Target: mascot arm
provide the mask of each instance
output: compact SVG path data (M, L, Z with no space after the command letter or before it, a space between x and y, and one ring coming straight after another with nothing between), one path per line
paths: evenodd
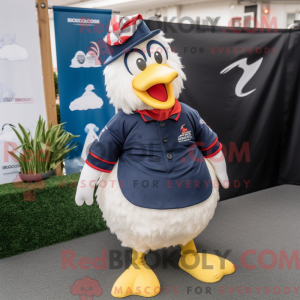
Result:
M227 189L229 186L229 181L227 173L226 166L225 158L221 150L216 155L206 159L212 164L218 179L223 187L223 188Z
M83 205L85 201L87 205L92 205L93 203L93 197L95 185L99 177L101 176L102 172L95 169L86 164L85 164L82 170L81 174L77 188L75 199L76 204L79 206Z

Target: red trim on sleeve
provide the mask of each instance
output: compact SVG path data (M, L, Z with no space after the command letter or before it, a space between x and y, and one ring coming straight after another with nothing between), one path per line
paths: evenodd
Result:
M208 147L204 149L200 150L202 151L205 151L211 148L216 144L218 140L218 135L216 139L209 147Z
M222 145L220 142L220 146L214 153L207 156L203 156L206 158L209 158L214 156L221 151L222 147Z
M87 160L84 162L91 167L95 169L106 173L110 173L112 171L110 170L105 170L97 167L92 164Z
M116 164L116 162L110 162L103 159L97 156L90 151L89 150L89 154L90 154L95 158L106 163L111 164Z

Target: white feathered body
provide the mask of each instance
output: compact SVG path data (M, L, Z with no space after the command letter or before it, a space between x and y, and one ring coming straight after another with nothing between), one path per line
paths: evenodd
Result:
M163 210L142 208L132 204L124 197L118 184L117 169L119 164L116 164L111 173L105 173L101 176L102 186L107 185L102 189L99 185L98 192L97 201L109 228L111 232L116 234L118 239L122 242L122 246L133 248L138 251L146 253L150 250L155 250L180 244L184 245L200 234L206 227L213 216L219 197L219 193L218 188L213 187L212 193L210 197L202 203L188 207L179 209L169 209ZM216 182L216 176L212 166L207 160L205 160L209 170L212 182Z
M133 248L138 251L146 253L150 250L154 250L180 244L184 245L200 234L206 227L208 223L213 216L219 197L219 193L218 188L214 188L209 198L200 204L180 209L170 209L164 210L143 208L136 206L131 203L124 197L120 188L117 183L118 179L117 172L118 162L114 167L111 173L103 173L100 179L106 183L106 188L101 188L101 183L98 189L98 195L97 200L104 217L111 232L116 234L123 246ZM132 83L134 76L130 75L124 65L124 57L122 56L115 61L107 66L104 70L105 80L107 95L110 99L110 103L118 109L122 109L124 113L130 114L137 110L149 109L153 109L138 98L132 87ZM172 85L175 98L178 98L183 88L183 82L187 78L182 70L183 66L177 53L172 52L169 44L174 40L170 39L165 39L163 32L151 39L158 41L163 44L168 53L167 65L178 73L178 77L172 81ZM216 181L216 175L209 161L206 161L212 181ZM149 39L136 47L145 52ZM153 55L147 58L147 64L155 63Z

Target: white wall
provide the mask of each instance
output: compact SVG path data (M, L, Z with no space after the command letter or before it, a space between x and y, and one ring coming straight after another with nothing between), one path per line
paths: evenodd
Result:
M191 18L195 21L196 17L200 17L201 23L202 25L202 20L208 16L213 19L218 16L222 17L218 23L219 26L228 26L230 18L242 16L246 5L255 5L255 3L248 2L243 2L239 4L235 1L228 1L215 1L195 3L174 6L160 7L149 10L137 10L135 9L121 10L121 15L130 15L138 13L142 14L145 19L152 17L158 12L162 15L161 20L165 20L165 18L170 21L171 16L176 16L177 11L177 18L175 22L178 22L183 17L187 16ZM258 6L257 17L260 26L262 16L266 16L270 21L272 17L276 17L277 21L277 28L287 28L287 13L296 13L296 18L300 19L300 4L285 4L283 0L281 4L277 4L269 3L269 14L266 15L261 12L264 2L260 3L258 0L256 4Z
M208 17L212 18L213 20L217 17L221 17L217 24L217 25L222 26L228 26L228 22L232 17L241 16L244 12L244 6L235 4L232 9L230 6L232 2L223 1L221 2L203 3L199 3L187 5L182 6L181 11L181 17L185 16L189 16L195 20L197 16L200 17L200 24L202 24L202 20L206 19Z
M57 68L57 63L56 50L55 35L54 26L53 13L50 12L49 15L49 20L50 32L51 46L52 58L53 68ZM52 17L51 15L52 13Z
M270 16L276 16L277 20L278 28L286 28L287 26L287 14L290 13L295 13L296 15L296 19L300 20L300 4L270 4Z

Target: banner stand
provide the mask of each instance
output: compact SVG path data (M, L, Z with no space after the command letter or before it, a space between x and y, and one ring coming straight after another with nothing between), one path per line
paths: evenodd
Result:
M37 6L38 23L40 40L41 58L43 78L46 110L48 125L51 120L53 125L57 125L57 114L56 107L55 90L53 74L53 68L51 50L50 30L49 26L48 5L48 0L36 0ZM56 169L56 175L58 176L62 175L61 164Z
M66 174L71 174L81 172L87 157L90 145L99 138L99 134L116 112L114 106L110 104L105 88L105 81L103 73L105 59L111 54L103 39L107 32L107 25L111 21L112 10L106 9L98 9L71 7L53 6L53 11L55 34L57 61L60 104L61 121L66 123L65 130L77 136L73 141L77 144L77 148L70 152L65 162L65 168Z

